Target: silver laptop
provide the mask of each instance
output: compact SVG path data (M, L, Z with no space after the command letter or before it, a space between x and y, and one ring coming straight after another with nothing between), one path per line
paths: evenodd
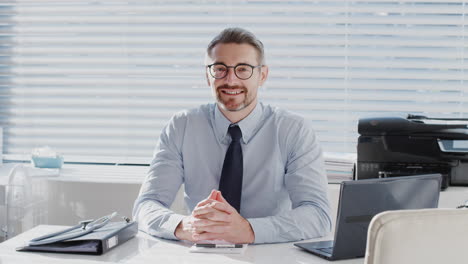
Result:
M369 179L363 180L342 182L341 184L334 240L330 241L295 243L294 245L325 259L330 260L348 259L353 258L364 257L366 247L367 233L368 227L372 217L381 212L391 210L434 208L438 208L439 195L442 178L440 174L423 175L376 179Z

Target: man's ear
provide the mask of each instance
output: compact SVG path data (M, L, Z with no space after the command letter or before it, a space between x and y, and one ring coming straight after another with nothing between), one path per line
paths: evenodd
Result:
M262 86L265 82L267 79L269 71L269 69L267 65L263 65L265 66L262 66L260 74L259 86Z
M208 54L207 52L205 55L204 65L208 65L213 62L212 61L209 55ZM205 67L205 75L207 82L208 86L211 87L210 79L209 76L208 72L209 68L207 67Z
M205 72L206 79L207 81L208 87L212 87L211 86L208 74L209 73Z

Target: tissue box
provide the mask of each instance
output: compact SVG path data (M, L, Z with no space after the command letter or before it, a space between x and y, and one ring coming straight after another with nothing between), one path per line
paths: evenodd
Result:
M32 156L32 162L34 167L41 168L61 168L63 164L63 157L59 156L55 157L46 157Z

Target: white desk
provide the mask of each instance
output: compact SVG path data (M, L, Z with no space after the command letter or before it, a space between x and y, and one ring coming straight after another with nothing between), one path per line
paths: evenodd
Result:
M24 242L45 233L51 232L64 228L60 226L51 226L41 225L0 244L0 263L5 264L30 263L45 263L49 264L60 263L94 263L113 262L137 264L144 263L184 264L197 263L209 264L230 263L246 264L247 263L263 263L267 264L284 263L308 263L312 264L317 263L332 263L308 253L296 247L291 243L285 243L262 245L249 245L246 251L243 255L233 254L225 254L189 253L188 248L192 245L189 243L155 238L140 232L136 237L100 256L43 253L23 252L16 252L15 248ZM364 259L360 258L358 259L339 261L338 263L354 264L363 263Z

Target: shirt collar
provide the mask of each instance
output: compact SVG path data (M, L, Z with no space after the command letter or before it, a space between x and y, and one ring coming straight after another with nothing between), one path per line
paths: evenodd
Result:
M263 106L261 103L257 103L253 111L249 115L236 124L240 127L242 134L242 139L244 144L248 144L248 143L254 134L257 127L261 119L263 111ZM230 143L230 137L228 134L228 129L231 123L223 114L219 109L218 105L214 103L214 120L217 139L224 144Z

